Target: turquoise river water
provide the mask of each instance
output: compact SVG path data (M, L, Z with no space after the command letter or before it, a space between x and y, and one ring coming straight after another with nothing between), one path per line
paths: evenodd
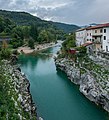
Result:
M30 86L31 92L33 99L34 103L35 103L37 108L37 112L38 116L40 116L45 120L109 120L109 117L107 113L102 109L98 107L93 103L91 102L86 98L79 92L79 87L70 82L67 77L65 73L64 73L59 70L57 72L55 64L53 57L53 53L54 55L60 48L58 45L57 47L53 47L46 50L35 55L22 55L19 57L19 61L21 65L21 69L26 75L30 82Z

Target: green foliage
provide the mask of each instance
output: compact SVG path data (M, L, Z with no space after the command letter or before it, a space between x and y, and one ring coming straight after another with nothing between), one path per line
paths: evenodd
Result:
M57 28L62 30L66 33L70 33L75 31L76 30L80 28L81 27L79 27L76 25L71 25L63 23L53 22L52 24L57 27Z
M30 36L36 41L37 41L38 33L38 29L36 25L34 24L32 24L30 28Z
M14 49L15 48L22 46L24 42L24 33L22 27L19 26L15 27L12 31L12 35L11 33L12 39L10 42L11 46L12 44Z
M3 36L9 36L12 40L11 39L10 44L14 47L12 48L17 48L25 44L26 46L28 43L29 39L34 39L32 40L36 43L41 43L56 42L57 40L61 40L66 39L66 36L63 30L63 28L69 26L68 28L72 26L70 25L69 25L61 23L56 23L42 20L36 17L31 15L31 14L23 12L13 12L2 10L0 10L0 15L3 17L0 17L0 37ZM75 46L74 43L75 45L74 39L72 42L73 37L73 33L71 36L67 36L67 41L69 41L69 42L66 47L67 48ZM72 27L72 32L73 30L73 25ZM78 27L76 26L75 26L76 28ZM31 48L33 45L31 46L30 44Z
M0 59L9 59L11 55L12 51L11 53L11 48L10 50L6 41L3 41L0 45L1 46L0 49Z
M3 59L9 59L11 54L11 51L8 49L2 49L0 52L0 58Z
M49 31L51 30L43 30L41 31L40 32L38 38L37 42L38 41L40 43L48 43L54 41L56 41L55 37L56 36Z
M16 26L12 31L12 36L13 38L22 39L23 41L24 37L23 32L24 34L22 27L20 26Z
M28 42L28 46L32 49L36 48L34 46L34 40L32 39L31 38Z
M6 31L4 32L10 34L11 30L15 25L9 18L0 17L0 33L4 31Z
M45 29L49 31L54 35L56 36L54 37L58 40L63 39L64 33L68 33L73 32L78 29L81 28L75 25L69 25L67 24L54 22L41 20L41 19L30 14L25 12L16 12L10 11L0 10L0 15L1 15L10 19L16 23L17 25L24 26L31 26L33 25L37 27L38 32L40 32L40 31ZM36 37L32 37L35 41L37 40ZM34 36L33 33L32 36ZM36 33L37 35L37 32Z
M74 60L74 62L77 58L77 56L80 57L86 55L86 51L87 51L86 47L80 46L82 47L76 47L76 45L75 34L73 33L65 36L66 40L62 43L61 54L58 55L59 58L63 58L66 57ZM79 53L73 54L72 54L68 51L72 48L73 48L77 51L79 51Z
M74 48L78 51L80 52L78 53L81 53L86 54L87 48L83 46L78 47Z
M9 120L19 120L20 118L18 114L20 113L22 115L23 119L30 120L30 117L29 113L24 111L22 108L21 104L20 104L18 100L17 102L18 96L18 95L15 90L15 86L12 82L12 77L10 77L10 73L8 69L7 68L7 64L4 63L4 61L0 61L0 120L4 120L8 119ZM36 120L35 118L37 117L31 116L34 118L31 118L31 120ZM15 106L15 100L17 104Z
M30 26L22 26L22 29L23 35L25 39L29 39L30 33Z
M17 48L23 45L23 40L19 38L20 39L14 38L10 41L10 44L14 47L12 48Z
M71 48L73 48L77 45L76 44L75 34L72 34L67 36L65 41L64 41L62 45L63 49L68 50Z

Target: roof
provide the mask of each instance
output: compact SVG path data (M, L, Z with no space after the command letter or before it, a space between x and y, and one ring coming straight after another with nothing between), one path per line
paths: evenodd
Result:
M109 27L109 23L104 23L106 24L99 24L95 26L90 26L86 27L76 30L76 32L82 31L85 30L98 29L98 28Z
M109 23L104 23L106 24L100 24L95 26L89 27L88 26L87 30L100 28L107 27L109 27Z
M76 32L82 31L87 29L85 28L87 27L76 30Z
M85 47L90 45L94 43L90 41L88 41L85 43L81 45Z

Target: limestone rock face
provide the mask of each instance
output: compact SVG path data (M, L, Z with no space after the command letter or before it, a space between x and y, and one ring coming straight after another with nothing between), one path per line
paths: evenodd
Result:
M96 78L93 73L95 72L93 71L94 72L87 70L89 69L81 68L85 70L85 71L82 75L81 72L80 67L77 67L74 62L64 58L60 58L62 59L57 59L56 58L55 63L57 67L57 69L60 69L66 73L68 77L71 81L72 82L79 85L80 86L79 88L80 92L84 94L89 100L97 104L98 105L103 106L101 107L105 109L105 110L109 112L109 75L108 77L104 77L106 76L101 72L103 71L104 72L103 68L102 71L97 71L100 72L100 75L96 73Z
M13 84L10 84L12 89L16 91L15 92L16 96L13 96L12 98L15 102L15 106L18 107L19 111L21 109L22 109L29 114L30 118L28 119L32 120L34 117L34 120L35 120L37 115L36 114L36 108L34 103L33 102L32 97L30 91L30 85L29 81L26 77L24 73L22 73L20 68L16 65L12 65L10 61L4 61L4 65L5 63L4 68L5 72L10 75L10 79L11 77L10 82ZM19 112L19 116L21 119L22 120L27 118L23 118L21 114ZM19 102L21 107L21 108L19 107L18 106Z

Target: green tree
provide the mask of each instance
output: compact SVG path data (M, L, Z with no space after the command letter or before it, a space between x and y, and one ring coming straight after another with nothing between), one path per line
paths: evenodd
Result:
M24 39L28 39L30 35L30 27L28 26L23 26L22 28Z
M12 41L11 39L10 44L12 44L14 49L15 48L22 46L24 43L24 36L23 32L22 27L18 26L16 27L12 30L12 36L11 34L12 38Z
M36 25L34 24L32 24L30 28L30 35L36 42L37 40L38 34L38 30Z
M34 49L34 40L33 39L29 39L28 44L28 46L32 49Z
M68 49L76 47L76 43L75 34L71 34L67 36L65 41L64 41L62 45L65 50L69 50Z
M38 38L38 42L41 43L48 42L48 35L46 30L42 30L39 34Z

